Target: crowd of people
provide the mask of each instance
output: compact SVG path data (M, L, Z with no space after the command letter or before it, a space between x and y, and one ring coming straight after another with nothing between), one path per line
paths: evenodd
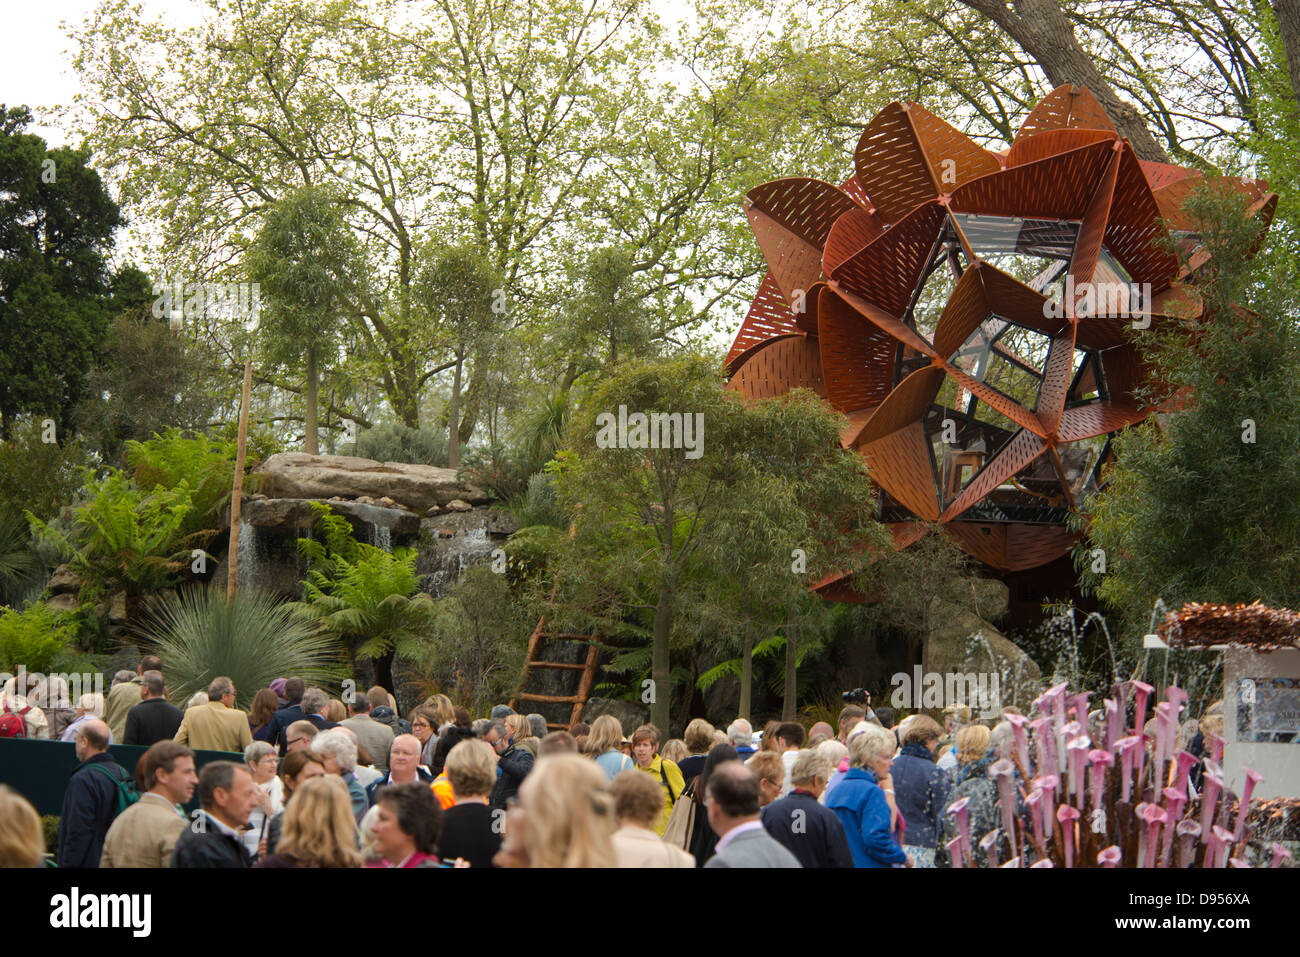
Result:
M973 722L968 708L949 707L940 722L918 713L893 726L890 709L847 705L837 725L773 721L759 733L742 717L720 730L701 719L691 720L680 739L665 740L651 723L628 730L608 713L566 730L549 730L545 718L499 705L479 720L443 695L435 695L401 718L390 692L377 686L345 703L296 677L278 679L256 693L249 712L238 709L232 680L219 676L182 711L167 702L160 660L146 656L135 673L120 672L105 701L85 700L68 716L46 714L32 688L0 689L2 712L20 715L32 736L73 741L79 763L66 788L54 860L59 867L297 868L302 867L931 867L947 865L944 847L953 835L952 803L964 799L974 843L998 827L997 792L987 768L1012 745L1010 724ZM41 866L47 858L40 818L21 794L0 785L0 866ZM115 740L148 747L130 776L107 751ZM236 752L243 760L214 760L197 769L195 751ZM199 810L185 813L197 793Z

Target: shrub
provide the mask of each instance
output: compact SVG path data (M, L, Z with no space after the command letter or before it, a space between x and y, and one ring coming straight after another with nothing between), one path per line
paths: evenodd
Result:
M427 426L414 429L400 423L383 423L358 434L356 441L341 448L340 453L383 461L390 461L448 467L448 438L445 431Z
M12 671L21 663L29 672L49 672L58 660L65 657L78 629L71 616L51 610L47 604L37 602L20 612L11 608L0 610L0 667Z

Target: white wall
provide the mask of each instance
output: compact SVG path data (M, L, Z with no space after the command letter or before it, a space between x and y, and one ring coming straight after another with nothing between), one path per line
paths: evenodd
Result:
M1300 797L1300 742L1287 744L1242 743L1237 741L1237 711L1240 679L1244 677L1300 677L1300 649L1283 649L1263 654L1244 648L1233 647L1224 652L1225 702L1225 741L1224 768L1227 786L1239 795L1245 782L1244 767L1250 767L1264 776L1254 792L1253 798Z

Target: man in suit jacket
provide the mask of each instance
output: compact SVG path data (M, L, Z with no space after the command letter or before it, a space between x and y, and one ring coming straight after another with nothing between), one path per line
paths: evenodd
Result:
M191 822L181 807L191 799L198 781L193 752L171 740L156 742L141 758L139 765L147 790L137 802L118 815L105 836L100 868L169 868L175 847Z
M150 670L143 673L140 695L142 700L127 712L123 744L149 747L161 740L173 740L184 718L184 712L165 700L165 688L162 673L156 670Z
M171 867L176 868L248 868L253 863L240 837L256 801L255 795L257 788L246 765L223 761L213 761L205 765L199 776L198 789L202 814L181 835L173 852Z
M152 670L161 671L161 659L153 655L146 655L141 659L134 676L127 672L120 672L116 675L105 704L103 719L109 726L115 741L124 741L126 723L130 711L140 702L143 672Z
M724 762L716 767L710 775L707 788L708 821L719 838L715 856L706 861L705 868L801 868L799 860L766 832L760 819L758 779L751 770L739 762Z
M186 710L173 740L194 750L210 750L242 753L245 747L253 742L247 713L235 708L235 689L230 677L221 676L214 679L208 689L209 702Z
M795 856L804 868L852 868L855 864L841 821L835 813L819 803L819 797L826 787L832 768L829 760L814 750L805 749L797 752L790 774L792 789L788 795L775 801L762 809L761 820L766 832Z

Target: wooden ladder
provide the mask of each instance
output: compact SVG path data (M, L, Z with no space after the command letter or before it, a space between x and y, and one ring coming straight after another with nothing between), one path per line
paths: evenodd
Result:
M518 710L521 702L532 702L556 704L568 703L572 705L569 723L548 722L547 729L568 731L581 720L581 715L593 687L600 656L599 635L571 633L554 633L546 630L547 615L543 614L529 639L526 660L517 688L509 703L511 708ZM569 696L545 695L523 691L532 670L553 670L582 672L577 693ZM589 645L585 661L581 663L563 663L544 660L540 655L547 639L587 641Z

